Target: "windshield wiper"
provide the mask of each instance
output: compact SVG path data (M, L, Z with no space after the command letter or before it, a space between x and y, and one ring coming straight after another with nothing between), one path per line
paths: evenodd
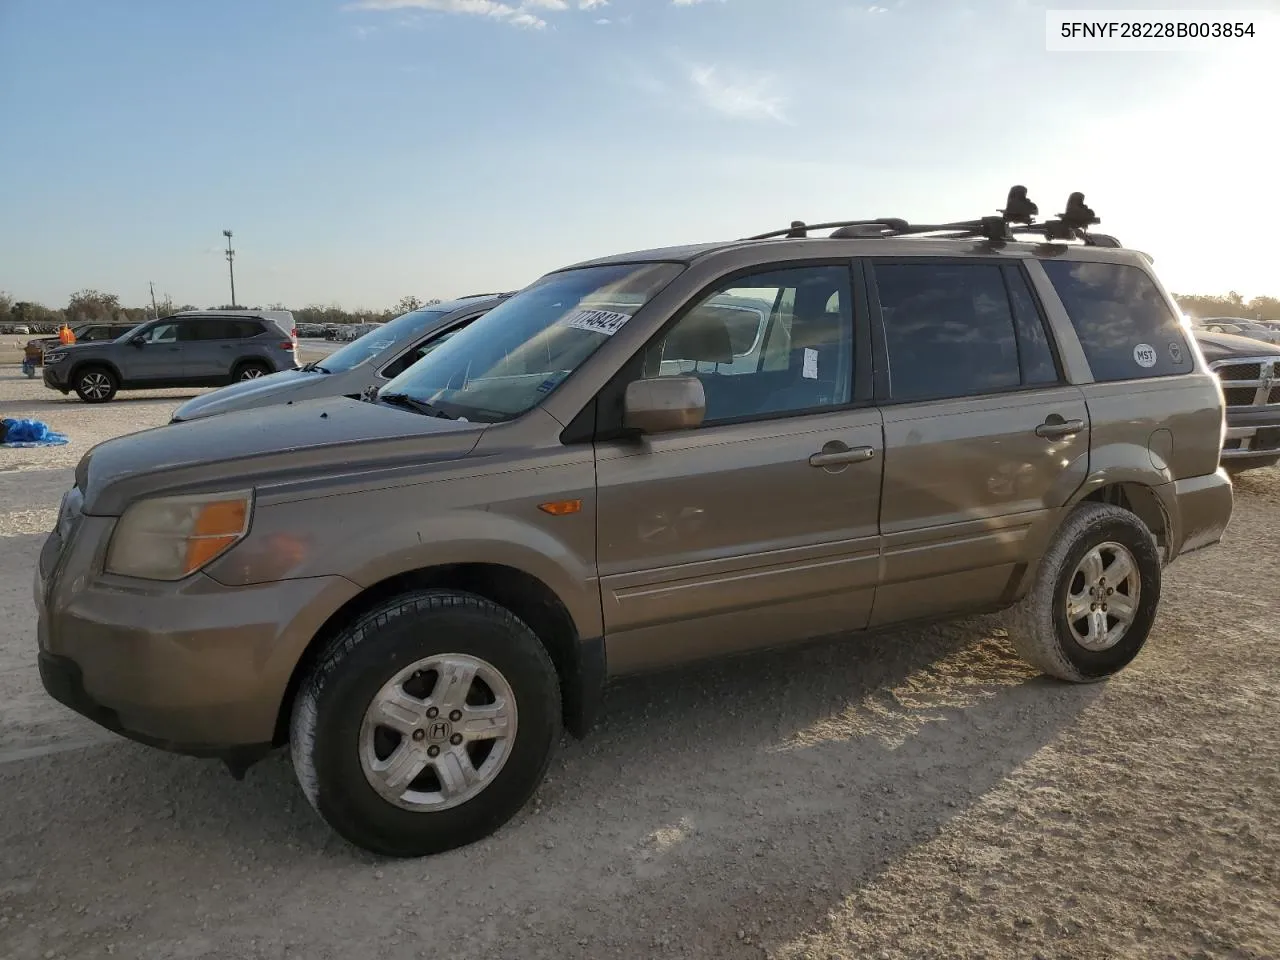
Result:
M422 414L447 419L456 419L434 405L416 398L404 393L381 393L377 399L388 403L406 408Z
M300 368L302 372L316 371L325 374L329 374L332 372L321 365L319 361L311 361Z

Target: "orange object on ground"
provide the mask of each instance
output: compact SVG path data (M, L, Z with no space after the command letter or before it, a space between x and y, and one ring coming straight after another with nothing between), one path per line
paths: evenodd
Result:
M64 323L60 329L58 335L60 343L64 345L70 345L76 342L75 335L68 325Z

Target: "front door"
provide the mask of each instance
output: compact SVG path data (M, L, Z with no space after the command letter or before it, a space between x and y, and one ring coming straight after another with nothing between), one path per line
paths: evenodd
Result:
M183 353L179 338L182 323L167 321L153 324L141 332L142 344L130 343L127 349L122 349L120 359L122 377L127 381L139 383L158 382L179 382L184 379Z
M1089 416L1081 390L1063 382L1046 329L1021 266L1000 261L923 259L868 262L870 296L880 347L877 354L886 451L881 526L883 541L882 572L872 619L873 625L980 609L1005 603L1029 561L1039 556L1056 526L1058 510L1086 478L1089 452Z
M708 416L699 428L638 439L597 442L598 561L610 671L622 672L866 626L873 602L879 559L878 517L883 449L880 413L870 404L870 383L860 382L854 368L869 369L855 344L851 270L845 264L789 267L737 278L710 291L644 350L643 375L695 375L704 383ZM760 338L738 328L742 302L762 302ZM752 351L758 356L748 365L739 354Z

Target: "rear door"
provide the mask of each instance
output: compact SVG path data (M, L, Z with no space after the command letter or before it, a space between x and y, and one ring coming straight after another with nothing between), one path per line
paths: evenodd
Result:
M872 625L978 609L1007 601L1028 560L1038 557L1057 522L1058 510L1086 478L1089 452L1089 416L1081 389L1066 383L1024 267L1008 260L913 258L866 260L877 362L877 388L885 429L884 494L881 508L882 566Z
M849 262L764 268L717 283L702 294L636 357L611 388L616 391L640 376L693 375L702 381L707 399L707 416L700 428L634 439L597 441L598 566L610 668L622 672L867 626L878 570L882 435L880 415L871 399L870 348L864 321L855 336L854 284ZM723 309L726 297L764 303L769 322L761 355L750 366L740 360L754 345L752 331L736 331L738 316Z
M188 322L192 328L191 339L183 344L188 374L191 379L214 381L229 379L236 364L245 355L244 340L264 332L261 322L247 319L223 317L201 317Z

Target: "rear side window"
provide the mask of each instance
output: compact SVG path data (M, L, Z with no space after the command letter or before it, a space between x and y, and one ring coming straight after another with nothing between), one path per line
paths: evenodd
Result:
M1004 273L1012 306L1019 343L1024 382L1028 386L1053 384L1059 382L1059 375L1053 350L1050 344L1039 308L1021 269L1006 268Z
M1138 267L1123 264L1054 260L1041 261L1060 298L1079 339L1095 379L1104 382L1190 373L1193 369L1193 359L1180 324L1149 276Z
M890 399L901 402L976 396L1020 387L1023 383L1014 317L1001 266L981 263L873 263L874 277L883 320L890 378Z
M188 339L201 340L226 340L251 338L263 332L261 324L253 320L230 318L208 317L190 321L191 329Z

